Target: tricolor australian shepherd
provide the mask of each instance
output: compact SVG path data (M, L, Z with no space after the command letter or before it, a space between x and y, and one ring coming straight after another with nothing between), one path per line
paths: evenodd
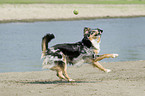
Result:
M94 29L93 29L86 27L84 29L84 35L83 39L79 42L74 43L70 43L58 44L53 46L49 48L48 47L48 43L55 37L53 34L49 34L45 35L42 39L42 52L43 64L43 68L47 68L53 70L54 70L57 72L57 76L62 80L73 81L75 81L69 77L67 73L67 64L73 64L71 65L85 63L89 63L96 67L105 72L109 72L112 70L108 69L106 69L97 61L99 61L105 58L114 58L118 56L118 54L108 54L98 55L100 48L101 36L103 32L104 31L98 28Z

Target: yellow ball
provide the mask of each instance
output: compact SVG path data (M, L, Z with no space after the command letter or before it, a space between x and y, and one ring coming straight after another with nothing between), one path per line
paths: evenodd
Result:
M72 12L76 15L78 15L78 13L79 13L77 9L76 9Z

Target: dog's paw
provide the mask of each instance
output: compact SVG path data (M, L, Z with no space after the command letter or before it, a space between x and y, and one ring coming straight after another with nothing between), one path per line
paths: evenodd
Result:
M110 69L105 69L107 70L104 72L108 73L112 71Z
M112 58L115 58L119 56L119 54L112 54Z
M70 82L75 82L75 80L71 79L67 80Z

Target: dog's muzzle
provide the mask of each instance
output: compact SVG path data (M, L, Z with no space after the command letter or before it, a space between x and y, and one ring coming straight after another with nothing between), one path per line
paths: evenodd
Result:
M99 34L95 34L95 36L98 36L102 34L102 32L97 33Z

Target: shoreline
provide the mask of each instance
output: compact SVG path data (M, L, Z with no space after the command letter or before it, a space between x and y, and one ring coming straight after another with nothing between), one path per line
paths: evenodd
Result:
M68 67L68 74L72 79L76 80L75 82L59 81L59 80L56 76L56 72L52 71L43 71L23 72L18 72L0 73L0 95L3 96L57 96L61 94L63 96L93 96L91 95L97 96L95 95L104 96L144 96L145 92L145 85L144 87L145 79L144 81L145 75L144 76L145 70L145 60L141 60L139 61L135 61L117 62L101 63L103 66L112 70L113 71L109 73L105 73L101 71L96 68L94 68L90 65L89 64L83 65L80 67L76 67L74 66Z
M0 7L0 23L19 22L27 22L46 21L60 21L83 20L96 19L109 18L121 18L140 17L145 17L145 4L116 4L118 5L112 4L1 4ZM79 10L79 14L78 15L74 15L73 12L74 9L78 9Z
M145 60L137 60L135 61L121 61L117 62L119 61L115 62L104 62L98 61L102 64L100 65L104 65L108 63L110 64L115 63L129 63L134 62L132 63L139 62L145 62ZM42 69L44 70L36 71L30 71L18 72L20 71L16 72L18 71L8 72L0 72L0 76L2 74L6 74L9 73L7 74L12 73L21 73L34 72L38 72L49 71L56 72L48 69ZM91 66L91 64L83 64L80 66L74 66L76 65L69 66L68 64L68 68L79 68L83 66ZM41 65L41 67L42 67L42 66ZM144 67L145 69L145 66ZM98 68L98 70L99 70L99 69ZM1 79L0 78L0 80L1 80Z
M6 74L9 73L7 74L12 73L24 73L31 72L29 73L34 72L38 72L49 71L56 72L48 69L41 69L43 70L33 71L15 71L9 72L11 71L7 72L0 72L0 76L2 74ZM100 65L104 65L108 63L110 64L115 63L124 63L128 62L126 63L130 62L128 63L135 62L145 62L145 60L138 60L134 61L124 61L110 62L102 62L100 61L98 62L102 64ZM91 66L91 64L82 64L81 66L69 65L68 64L68 68L73 68L71 67L75 68L79 68L83 66ZM42 67L42 66L41 65L41 67ZM145 69L145 66L144 67ZM98 70L99 70L99 69L98 68ZM0 80L1 80L1 79L0 78Z
M145 15L140 15L136 16L118 16L112 17L108 16L104 17L87 17L73 18L64 18L50 19L29 19L15 20L4 20L0 21L0 23L10 23L23 22L29 23L34 22L42 22L55 21L69 21L82 20L88 20L101 19L109 19L122 18L134 18L141 17L145 17Z

